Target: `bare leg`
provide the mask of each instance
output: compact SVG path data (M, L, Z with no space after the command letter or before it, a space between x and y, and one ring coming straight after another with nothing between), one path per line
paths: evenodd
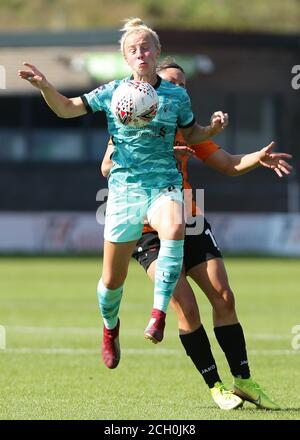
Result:
M162 205L154 214L151 219L151 226L158 232L160 240L183 240L184 236L185 226L183 216L183 210L182 203L177 202L173 200L169 200Z
M229 285L227 274L223 261L219 258L215 258L207 261L196 266L191 269L188 274L198 285L203 291L209 300L213 308L213 322L215 327L236 324L238 320L235 308L235 304L234 295Z
M133 241L124 243L114 243L104 240L104 253L103 262L102 279L103 283L107 288L112 290L117 288L121 286L124 282L127 275L129 262L134 248L137 241Z

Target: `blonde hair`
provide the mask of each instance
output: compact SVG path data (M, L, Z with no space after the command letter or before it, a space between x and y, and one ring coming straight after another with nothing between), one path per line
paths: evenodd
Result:
M159 52L161 50L161 46L159 38L156 32L149 27L139 18L131 18L126 20L124 25L120 31L124 33L123 34L120 40L120 49L124 56L124 51L125 41L129 35L133 34L134 33L145 32L151 35L155 45Z

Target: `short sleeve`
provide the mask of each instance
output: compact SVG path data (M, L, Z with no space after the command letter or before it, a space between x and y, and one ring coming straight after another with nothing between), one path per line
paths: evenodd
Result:
M116 81L113 81L109 83L98 87L90 92L85 94L81 96L81 98L88 112L106 111L109 108L113 92L117 86Z
M181 90L183 94L179 111L178 122L178 127L181 128L187 128L191 126L195 123L195 118L192 110L190 97L184 89Z
M207 140L195 145L190 146L194 149L197 158L198 158L204 161L214 153L220 149L221 147L212 141L211 140Z

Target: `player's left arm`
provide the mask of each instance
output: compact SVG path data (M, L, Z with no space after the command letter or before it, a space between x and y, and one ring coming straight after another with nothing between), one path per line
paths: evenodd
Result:
M213 113L211 117L211 122L209 126L201 126L196 122L191 126L186 128L180 127L183 135L189 145L197 144L212 137L221 132L225 129L228 124L228 114L221 111L218 111Z
M106 151L101 164L101 172L104 177L108 177L109 174L113 164L111 158L114 148L113 144L110 139L110 141L108 143Z
M285 159L291 159L292 155L285 153L273 153L273 150L275 143L271 142L270 144L258 151L243 155L233 155L221 149L211 155L205 160L205 164L229 176L237 176L248 172L260 166L272 169L280 177L290 174L290 173L293 168Z

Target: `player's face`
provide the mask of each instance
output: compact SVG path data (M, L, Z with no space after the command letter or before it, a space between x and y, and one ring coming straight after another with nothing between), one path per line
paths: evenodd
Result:
M153 37L149 33L145 32L138 32L130 35L126 38L124 48L124 55L127 62L131 69L135 73L139 76L143 76L155 73L155 68L156 70L158 56L160 55L160 51L156 48Z
M171 82L176 85L185 88L186 86L186 81L185 74L180 70L176 68L171 68L171 67L163 70L159 72L159 76L163 79L167 81Z

